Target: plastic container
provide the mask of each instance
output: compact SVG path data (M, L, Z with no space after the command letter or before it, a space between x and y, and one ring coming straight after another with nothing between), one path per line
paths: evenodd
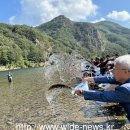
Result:
M89 90L88 83L89 82L83 82L78 84L75 86L76 87L72 89L71 93L74 94L75 94L75 91L78 90L83 90L88 91Z

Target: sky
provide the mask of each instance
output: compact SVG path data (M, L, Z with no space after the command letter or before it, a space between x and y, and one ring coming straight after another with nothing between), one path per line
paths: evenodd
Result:
M63 15L69 18L70 20L80 22L89 22L93 23L101 21L107 20L120 24L120 25L125 27L130 28L130 0L0 0L0 23L15 24L21 24L19 25L25 24L31 26L37 26L44 23L49 21L54 18L60 15Z

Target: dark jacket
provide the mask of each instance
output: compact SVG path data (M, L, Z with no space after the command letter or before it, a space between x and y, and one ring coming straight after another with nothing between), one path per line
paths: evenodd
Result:
M90 91L92 90L88 91L84 91L83 93L85 101L86 100L92 100L106 102L113 102L120 103L124 109L126 111L128 120L130 121L130 80L129 78L126 82L120 85L115 88L115 91ZM109 77L101 76L97 76L99 77L95 77L94 79L96 83L107 83L116 84L118 83L119 85L119 82L116 81L114 77Z

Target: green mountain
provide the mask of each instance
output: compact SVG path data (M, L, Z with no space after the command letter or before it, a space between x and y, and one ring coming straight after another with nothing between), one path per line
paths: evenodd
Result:
M45 62L52 53L59 52L69 52L70 49L61 44L60 43L49 36L45 35L47 34L43 32L42 33L36 29L35 28L24 25L9 25L1 23L0 26L0 65L8 66L12 65L15 67L21 66L20 67L32 66L37 63Z
M49 22L48 22L37 27L40 31L45 32L50 36L64 44L66 46L72 49L72 50L76 50L83 54L85 56L90 56L90 55L94 54L96 55L98 49L99 51L103 45L103 44L99 36L98 31L93 24L90 23L74 22L65 17L65 16L62 15L55 18ZM90 53L91 51L91 54Z
M57 40L61 42L66 46L72 49L77 50L84 55L90 56L113 54L117 53L121 55L122 54L124 54L130 52L130 39L129 37L130 33L130 29L125 28L115 23L109 21L105 21L93 24L92 23L82 22L76 22L72 21L65 17L66 16L61 15L48 22L37 27L40 31L45 32L50 36Z
M38 65L42 62L43 63L48 60L48 57L54 53L64 52L71 53L72 51L76 51L87 58L91 58L92 57L110 54L112 55L116 53L120 55L128 53L130 53L130 29L125 28L115 23L109 21L105 21L93 24L94 23L80 22L74 22L62 15L61 15L46 23L40 25L34 28L29 26L23 25L11 25L0 23L0 65L11 66L13 66L12 65L16 67L18 66L22 67Z
M99 32L102 38L103 43L104 41L105 46L106 50L105 48L105 53L110 54L112 54L117 53L121 55L122 54L130 53L130 29L128 29L117 24L109 21L103 21L101 22L95 24L95 25Z

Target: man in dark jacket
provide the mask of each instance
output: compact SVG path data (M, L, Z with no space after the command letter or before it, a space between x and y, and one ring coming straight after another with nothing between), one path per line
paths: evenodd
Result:
M118 84L114 91L94 91L88 90L90 91L85 91L77 90L75 93L79 96L84 96L84 99L87 100L92 100L106 102L115 102L121 104L127 114L127 117L130 122L130 55L124 55L119 57L115 60L114 67L112 71L113 75L113 77L97 76L99 77L87 77L83 79L83 82L87 81L88 82L104 83L117 84Z

